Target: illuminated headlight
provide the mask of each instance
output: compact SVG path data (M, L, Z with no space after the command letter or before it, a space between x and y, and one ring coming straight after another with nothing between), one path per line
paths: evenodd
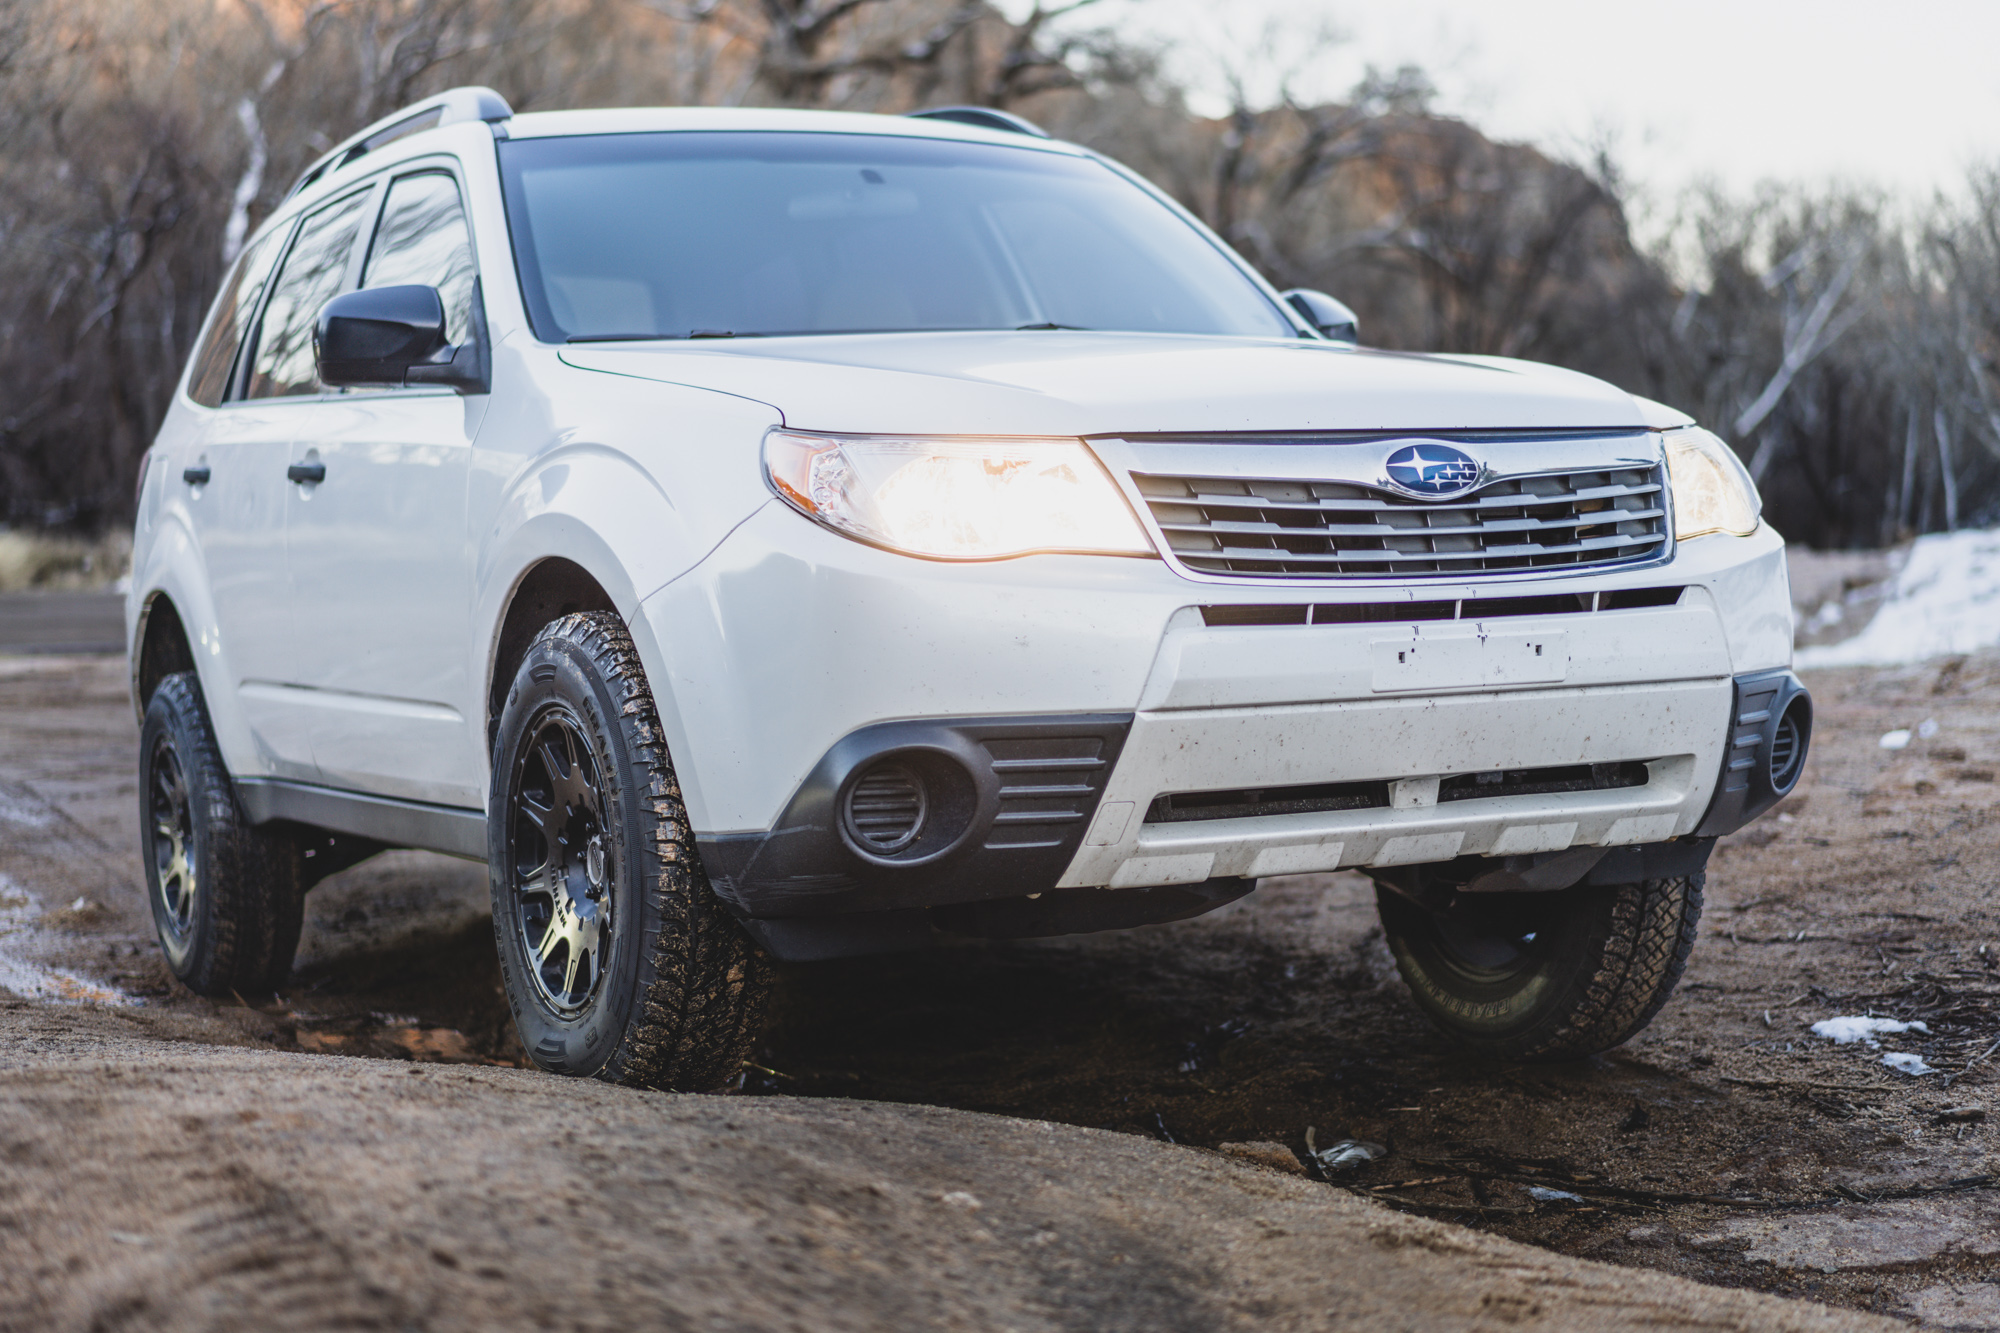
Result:
M1710 432L1697 427L1686 427L1665 433L1665 451L1674 504L1676 540L1720 532L1747 537L1757 530L1762 500L1749 473L1729 446Z
M766 436L764 454L768 479L781 498L806 515L849 536L914 555L945 559L989 559L1039 552L1075 552L1150 556L1151 546L1128 505L1093 454L1080 441L811 435L775 430Z

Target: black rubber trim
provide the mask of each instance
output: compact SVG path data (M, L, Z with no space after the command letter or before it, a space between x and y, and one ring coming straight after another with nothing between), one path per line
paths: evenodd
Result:
M1590 869L1581 882L1602 886L1690 876L1704 871L1714 844L1713 837L1694 836L1666 842L1613 847Z
M1715 841L1710 837L1690 836L1667 841L1609 847L1582 846L1556 852L1503 856L1466 855L1442 862L1364 870L1375 882L1420 903L1438 906L1460 893L1482 894L1561 891L1578 885L1608 886L1692 875L1704 870Z
M720 899L745 918L779 918L926 907L1024 895L1052 889L1080 847L1132 723L1132 713L900 721L863 727L837 742L800 786L773 828L765 832L703 836L697 841L711 882ZM848 787L868 765L889 758L965 774L971 796L959 805L962 826L952 828L948 840L918 839L907 855L869 856L842 832L841 801Z
M483 862L487 861L486 820L482 811L361 794L328 787L280 780L251 778L235 780L238 799L252 824L286 820L337 833L350 834L388 846L417 848Z
M1736 831L1773 807L1796 786L1810 748L1812 707L1810 695L1793 670L1781 669L1742 675L1735 679L1728 742L1716 791L1696 833L1711 838ZM1792 709L1799 725L1798 752L1791 766L1791 782L1780 790L1773 784L1771 770L1772 745L1781 719Z
M1126 889L1076 888L945 906L779 919L747 919L742 923L763 948L782 961L802 962L921 949L946 938L1007 939L1038 938L1135 927L1191 918L1233 902L1252 891L1256 880L1228 877L1192 884Z

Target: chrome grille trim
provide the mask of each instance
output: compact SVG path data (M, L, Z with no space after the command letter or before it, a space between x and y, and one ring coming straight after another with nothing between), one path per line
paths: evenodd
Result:
M1133 474L1134 481L1174 556L1201 572L1266 577L1469 574L1622 564L1660 554L1666 542L1664 480L1656 467L1594 470L1496 481L1465 500L1429 501L1405 499L1347 483Z
M1573 432L1551 438L1465 439L1458 446L1480 463L1486 478L1467 493L1440 499L1414 497L1390 480L1386 462L1408 437L1289 439L1220 436L1208 441L1132 438L1091 442L1125 487L1171 565L1197 579L1239 581L1530 577L1588 573L1660 563L1671 555L1671 506L1659 436L1645 431Z

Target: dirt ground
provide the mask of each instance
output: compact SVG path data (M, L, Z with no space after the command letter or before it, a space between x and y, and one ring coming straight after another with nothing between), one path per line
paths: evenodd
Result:
M279 1268L303 1310L336 1264L357 1325L480 1326L479 1311L577 1328L650 1317L669 1326L1263 1327L1488 1325L1781 1327L1844 1307L1954 1328L2000 1329L2000 1159L1989 1114L2000 1074L1999 656L1810 677L1819 709L1812 765L1783 809L1718 849L1699 946L1680 992L1646 1033L1610 1056L1571 1067L1508 1066L1467 1058L1419 1018L1394 974L1366 880L1347 875L1275 880L1211 917L1152 930L791 967L746 1097L675 1098L572 1084L486 1064L519 1061L497 985L481 868L410 852L378 857L314 889L297 977L286 993L212 1005L171 987L145 922L135 851L134 729L116 659L0 659L0 987L31 995L0 1010L0 1272L35 1327L220 1326L195 1315L162 1317L176 1291L225 1304L256 1270ZM1369 1139L1388 1154L1322 1182L1179 1147L1216 1148L1302 1172L1315 1145ZM1813 1021L1864 1012L1925 1023L1876 1050L1813 1037ZM1887 1051L1918 1054L1935 1072L1909 1077L1880 1063ZM474 1279L508 1273L511 1307ZM1891 751L1878 738L1902 727L1926 733ZM171 1201L168 1223L148 1224L152 1197Z

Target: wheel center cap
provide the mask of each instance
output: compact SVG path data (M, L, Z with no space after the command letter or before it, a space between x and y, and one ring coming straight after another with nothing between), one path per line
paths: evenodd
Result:
M605 888L605 852L602 834L591 836L587 844L585 860L586 875L594 896Z

